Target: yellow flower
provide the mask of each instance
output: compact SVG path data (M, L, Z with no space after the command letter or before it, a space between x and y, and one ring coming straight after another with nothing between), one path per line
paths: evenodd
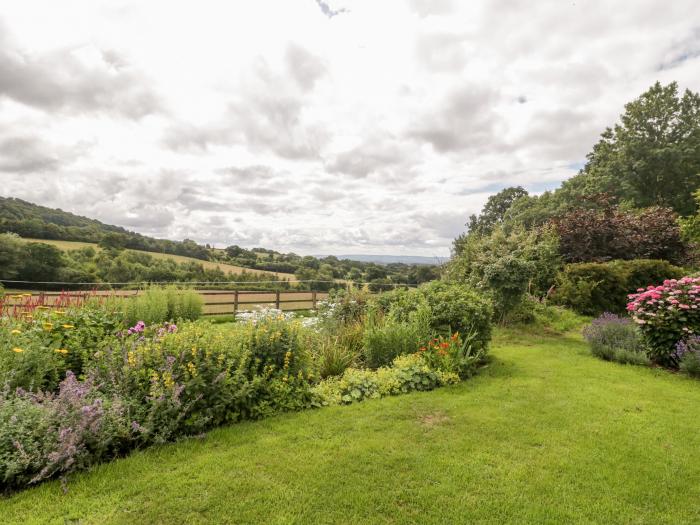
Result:
M63 310L55 310L53 313L56 315L64 315L66 312Z
M68 353L68 350L66 349L57 349L53 350L57 353L65 354L64 355Z
M13 352L18 353L22 353L24 350L22 348L16 347L14 349L13 347Z
M134 353L133 351L129 351L127 355L127 361L130 366L135 366L136 362L136 358Z
M45 331L51 331L53 327L53 323L45 322L47 323L43 323L43 327Z
M65 329L73 329L74 327L74 325L70 324L64 324L61 326Z
M21 330L15 329L14 328L11 332L12 335L16 335L21 334Z
M197 375L197 370L195 364L192 362L188 362L187 367L189 372L192 377L196 377Z

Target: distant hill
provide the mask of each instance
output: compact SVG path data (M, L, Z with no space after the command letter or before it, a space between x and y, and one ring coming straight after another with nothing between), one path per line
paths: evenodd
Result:
M429 257L382 255L346 255L317 258L290 253L282 253L266 248L257 247L249 249L234 245L221 249L199 244L192 240L175 241L155 238L58 209L53 209L16 198L0 197L0 233L12 232L25 239L32 239L54 244L64 251L89 246L116 260L120 253L126 251L134 253L123 263L134 271L120 273L108 266L109 261L100 260L100 269L95 261L73 261L69 264L71 275L62 279L69 281L98 279L102 282L132 282L138 274L140 280L172 280L176 277L186 280L224 278L247 271L247 278L267 279L266 274L273 278L314 283L315 288L329 288L333 283L350 281L374 284L376 289L383 289L399 283L422 283L439 277L438 259ZM138 252L147 252L157 259L168 258L181 265L177 268L164 267L159 270L151 263L146 264L138 258ZM198 260L201 271L191 264L191 257ZM42 281L56 280L45 276ZM215 274L217 267L224 275ZM33 277L27 281L39 280Z
M0 233L12 232L26 238L57 240L93 243L98 243L108 237L123 248L191 257L202 260L210 260L209 249L191 240L175 241L150 237L116 226L61 210L45 207L16 198L0 197Z
M401 263L411 265L433 265L440 264L448 258L417 256L387 255L355 254L357 255L337 255L336 257L341 260L348 260L386 265L386 264Z

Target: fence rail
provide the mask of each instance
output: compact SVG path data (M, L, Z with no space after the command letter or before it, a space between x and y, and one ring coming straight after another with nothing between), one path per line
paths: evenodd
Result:
M252 291L230 290L196 290L198 294L202 296L204 303L203 316L230 315L250 307L258 306L273 306L278 309L286 311L293 311L315 309L320 301L328 297L328 292L304 291ZM50 308L59 306L58 302L68 294L71 298L90 297L117 297L126 299L139 295L140 290L120 290L116 291L32 292L14 294L10 293L5 296L4 308L21 308L26 302L27 296L31 296L31 301L34 305L39 304Z

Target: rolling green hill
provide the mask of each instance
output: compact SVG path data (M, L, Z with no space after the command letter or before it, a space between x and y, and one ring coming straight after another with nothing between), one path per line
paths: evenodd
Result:
M218 262L201 260L196 258L172 254L142 251L144 250L130 250L139 253L146 253L151 256L158 259L171 259L178 263L192 263L201 264L206 270L219 268L225 273L231 275L244 273L262 275L273 275L278 279L283 279L291 281L297 281L294 274L278 272L270 272L237 266ZM81 249L82 248L91 247L96 250L102 249L99 245L95 243L46 239L24 238L22 240L28 242L39 242L53 245L64 251Z

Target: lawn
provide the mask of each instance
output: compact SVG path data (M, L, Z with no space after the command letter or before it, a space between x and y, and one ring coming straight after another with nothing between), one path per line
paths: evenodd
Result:
M291 414L216 430L203 437L144 451L73 477L64 496L59 482L50 482L0 501L2 523L571 523L700 523L700 383L664 371L619 365L594 359L578 336L544 336L501 330L493 344L494 361L475 378L457 386L354 405Z

